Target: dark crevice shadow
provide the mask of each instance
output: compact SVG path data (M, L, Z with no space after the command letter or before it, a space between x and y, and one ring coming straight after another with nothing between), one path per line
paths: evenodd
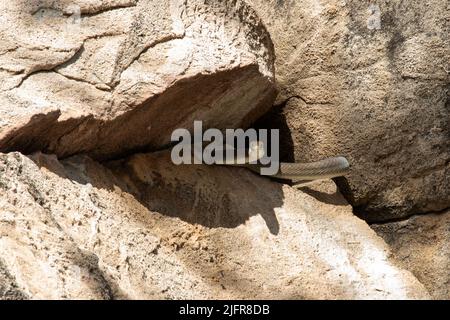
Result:
M295 162L294 143L291 134L291 130L288 125L286 117L284 113L284 108L286 107L288 100L279 105L275 105L272 109L257 120L251 127L257 129L278 129L280 136L279 144L280 160L282 162ZM271 142L269 139L268 144L268 152L271 152L270 148ZM270 135L268 135L268 136L270 140Z

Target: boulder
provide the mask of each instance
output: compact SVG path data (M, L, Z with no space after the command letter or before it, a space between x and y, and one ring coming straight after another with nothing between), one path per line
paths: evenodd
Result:
M203 120L205 127L225 128L246 127L270 108L275 97L273 45L267 32L252 9L242 1L222 1L218 2L166 0L64 1L25 1L1 2L0 39L0 152L20 151L24 153L43 151L64 157L85 152L95 159L112 159L141 150L161 149L169 144L172 131L178 128L192 128L194 120Z
M59 162L55 156L39 154L27 157L17 153L1 154L0 162L0 277L8 277L6 282L0 282L0 298L15 296L28 298L159 299L414 299L429 298L427 291L409 272L399 268L391 258L388 247L365 222L354 216L350 207L331 181L297 190L256 175L244 168L196 165L173 166L167 153L136 154L130 158L101 165L85 156L76 156Z
M260 122L260 126L281 128L285 159L303 161L317 160L326 156L345 155L349 160L353 169L346 179L338 180L339 187L359 215L369 221L377 221L408 216L415 213L438 211L450 207L450 124L448 91L449 87L450 34L448 30L448 2L443 0L395 2L387 1L333 0L329 1L249 0L271 34L277 56L276 71L281 93L276 103L278 107Z

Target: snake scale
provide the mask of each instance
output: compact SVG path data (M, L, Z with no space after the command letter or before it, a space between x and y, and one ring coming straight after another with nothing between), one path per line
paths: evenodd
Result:
M304 184L312 181L333 178L343 176L349 171L350 167L349 163L345 157L340 156L323 159L319 161L308 163L292 163L280 162L277 174L268 177L291 180L296 184ZM263 165L254 163L263 158L265 154L264 144L259 141L253 141L250 145L245 155L239 156L234 154L231 158L225 158L221 165L239 166L247 168L261 175L261 169ZM230 148L235 151L233 147L226 145L222 152ZM197 159L198 157L194 151L194 155Z
M296 181L310 181L326 179L344 176L349 170L349 164L346 158L342 157L331 157L319 161L308 163L289 163L281 162L278 173L272 176L271 177ZM255 164L243 164L239 166L245 167L259 174L260 174L261 165Z

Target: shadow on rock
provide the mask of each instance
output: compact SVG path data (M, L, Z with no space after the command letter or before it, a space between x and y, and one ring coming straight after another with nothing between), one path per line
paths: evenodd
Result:
M261 215L271 233L275 235L279 233L279 224L275 215L275 208L283 206L283 198L282 185L256 175L246 169L217 166L197 165L184 165L176 166L171 161L169 152L159 152L150 154L138 154L124 160L114 161L101 164L83 156L77 156L60 161L55 158L40 154L33 155L31 158L39 167L43 167L62 177L83 185L90 184L95 188L111 190L118 188L130 194L150 211L172 217L176 217L191 224L197 224L210 228L234 228L246 223L252 216Z

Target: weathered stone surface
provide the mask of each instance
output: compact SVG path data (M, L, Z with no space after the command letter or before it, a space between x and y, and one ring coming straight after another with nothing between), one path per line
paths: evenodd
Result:
M346 155L352 166L352 171L346 180L339 181L340 188L362 217L372 221L403 217L414 213L441 210L450 206L450 163L450 107L448 95L449 81L450 41L448 0L415 1L387 1L335 0L327 1L307 0L303 1L249 0L270 32L277 53L276 70L281 93L277 103L284 104L284 108L271 113L265 122L266 126L279 126L283 131L285 153L300 161L316 160L325 156Z
M450 210L439 214L429 214L421 216L415 216L403 221L381 224L375 224L371 226L390 246L394 255L402 266L406 269L411 271L426 287L434 299L450 299Z
M270 37L251 8L242 1L184 1L174 0L96 1L81 0L77 1L7 1L0 4L2 15L0 20L0 151L20 151L26 153L40 150L56 154L62 157L84 152L98 159L110 159L136 150L161 148L169 143L172 130L181 127L191 128L194 120L204 120L206 126L221 128L245 126L267 111L275 97L273 66L274 54Z
M450 213L413 217L404 221L372 225L381 238L366 223L353 215L352 209L369 221L404 217L417 212L437 211L450 206L449 173L450 136L448 82L450 51L447 2L441 0L398 2L378 1L376 5L367 1L193 0L54 0L0 2L0 153L0 174L0 299L59 298L117 299L124 298L213 298L404 299L437 298L449 299ZM337 182L354 209L344 199L330 180L297 190L257 176L243 168L172 165L167 153L127 155L167 146L173 129L192 126L193 120L203 120L206 127L235 128L249 125L271 106L275 98L274 71L275 55L271 37L275 42L280 93L274 110L257 125L282 128L281 153L289 160L305 161L342 154L353 164L350 176ZM22 154L43 151L59 157L38 153L27 157Z
M30 159L18 153L0 155L0 277L7 273L9 287L18 295L33 298L328 298L428 298L428 292L411 274L397 267L390 258L388 247L366 223L353 215L350 207L336 191L336 186L330 182L299 191L255 175L246 169L214 166L173 166L165 153L135 155L127 160L110 163L105 167L85 157L78 156L59 162L56 157L37 154ZM3 299L5 290L2 283L0 289Z

